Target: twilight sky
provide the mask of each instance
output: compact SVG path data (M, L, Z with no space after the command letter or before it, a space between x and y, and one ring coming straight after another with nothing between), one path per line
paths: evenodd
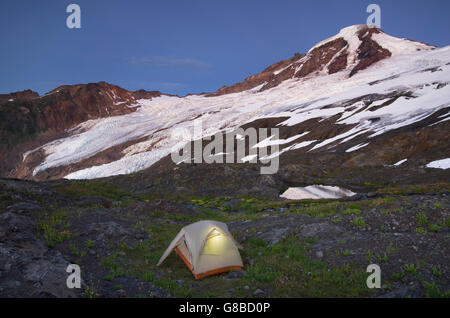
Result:
M351 25L365 23L367 18L366 8L371 2L381 6L381 28L390 35L409 38L438 46L450 45L450 1L446 0L382 0L301 1L297 0L188 0L42 0L38 1L22 0L1 0L0 5L0 93L6 93L30 88L43 94L60 85L106 81L131 90L144 89L182 95L216 90L223 85L230 85L262 70L269 65L292 56L296 52L304 53L316 43L339 32L341 28ZM69 29L66 25L66 6L76 2L81 8L81 29Z

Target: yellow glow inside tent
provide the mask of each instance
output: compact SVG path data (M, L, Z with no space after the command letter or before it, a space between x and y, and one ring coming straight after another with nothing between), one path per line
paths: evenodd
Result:
M213 229L207 239L204 246L203 250L203 254L208 254L219 255L224 250L228 248L228 242L229 238L215 229Z

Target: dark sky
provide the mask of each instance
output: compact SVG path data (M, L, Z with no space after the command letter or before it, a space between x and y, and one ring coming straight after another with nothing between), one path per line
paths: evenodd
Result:
M305 52L316 43L339 32L341 28L351 25L365 23L367 17L366 8L369 3L378 3L381 8L381 27L388 34L399 37L404 37L439 46L450 45L450 0L431 0L423 1L407 0L385 1L343 0L339 1L261 0L152 1L148 0L42 0L38 1L0 0L0 94L30 88L42 94L60 85L104 81L110 82L131 90L141 89L155 90L182 95L217 90L220 86L233 84L252 74L257 73L274 62L291 57L296 52ZM81 6L81 29L70 29L66 27L66 8L71 2Z

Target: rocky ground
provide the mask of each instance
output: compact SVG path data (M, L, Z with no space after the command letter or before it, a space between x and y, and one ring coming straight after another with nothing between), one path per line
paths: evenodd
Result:
M144 191L108 180L82 182L58 181L38 183L8 179L0 179L0 297L335 297L428 297L450 296L450 185L445 183L414 186L384 187L372 192L363 192L347 200L283 201L266 196L246 194L202 196L180 187L176 190L177 196L156 194L155 185ZM245 264L244 271L228 273L196 281L180 259L172 254L161 267L157 268L155 264L171 240L183 226L202 219L212 219L226 222L234 236L244 246L241 255ZM82 273L82 289L71 289L66 288L66 266L71 263L80 265ZM382 271L382 285L380 289L371 290L366 287L366 267L373 263L378 264Z

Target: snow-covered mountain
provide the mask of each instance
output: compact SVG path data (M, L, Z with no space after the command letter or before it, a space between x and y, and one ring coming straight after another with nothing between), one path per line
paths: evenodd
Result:
M1 171L4 176L41 179L53 178L86 179L131 173L145 169L184 145L185 139L173 132L179 129L192 130L193 120L202 120L203 136L244 126L280 128L280 140L270 140L279 144L281 158L286 157L286 163L308 164L312 161L337 162L343 166L399 166L406 165L434 168L433 161L448 162L449 157L450 81L450 46L439 48L410 40L391 37L375 27L356 25L343 29L336 35L317 44L305 54L296 54L290 59L279 62L233 86L223 87L214 93L181 97L164 95L157 92L130 92L105 83L76 99L85 86L67 86L56 89L45 96L33 96L15 100L13 95L3 96L0 102L3 122L13 106L22 110L14 117L20 128L30 121L28 113L36 112L38 123L32 137L23 139L21 135L8 143L8 150L3 150ZM58 114L83 107L86 103L92 107L72 121L70 112L63 125L39 125L44 111L58 123ZM0 129L2 138L10 134L3 123ZM46 109L46 104L51 102L52 108ZM63 94L68 98L59 98L57 94Z

